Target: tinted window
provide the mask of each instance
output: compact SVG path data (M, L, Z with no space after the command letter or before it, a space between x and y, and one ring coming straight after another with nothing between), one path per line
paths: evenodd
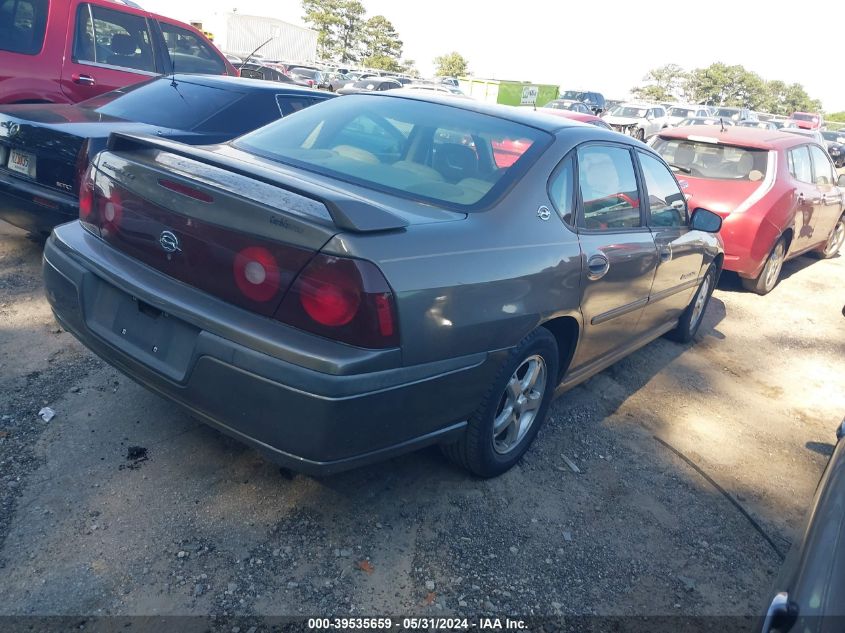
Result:
M99 113L123 119L183 130L191 130L216 113L241 98L243 94L230 88L222 89L180 81L174 86L171 78L163 78L142 84L130 86L115 92L121 95L102 106L99 97L79 105L82 107L93 107Z
M768 167L768 151L736 147L725 145L685 139L668 139L658 138L652 145L653 149L667 162L676 173L686 174L696 177L712 179L758 181L765 177Z
M815 179L815 184L820 185L831 185L836 182L835 171L827 153L818 146L810 146L809 148L813 164Z
M813 183L811 161L807 146L803 146L789 151L788 160L790 173L798 180L805 183Z
M665 227L678 227L687 225L687 210L684 196L671 172L663 163L652 156L640 152L639 156L647 192L652 226Z
M606 230L621 229L641 226L638 188L630 152L625 148L606 146L588 146L578 149L578 178L584 212L582 222L585 228L593 230Z
M193 32L165 22L159 22L171 60L175 67L175 72L211 74L225 74L226 68L222 59L206 41Z
M276 102L282 116L288 116L305 108L317 102L314 98L286 95L276 95Z
M40 52L44 41L48 8L48 0L0 0L0 50L29 55L34 55Z
M567 157L557 170L550 181L549 190L549 194L555 208L563 221L569 225L573 225L574 193L574 176L573 161L571 157Z
M85 61L151 72L156 70L150 35L146 19L142 17L93 5L83 4L79 6L74 44L74 60Z
M365 186L387 190L397 195L472 208L498 195L550 140L549 134L514 122L452 107L411 100L361 95L352 95L337 99L330 99L254 132L235 142L238 147L278 161ZM516 143L526 138L531 144L508 168L499 168L494 159L494 144Z

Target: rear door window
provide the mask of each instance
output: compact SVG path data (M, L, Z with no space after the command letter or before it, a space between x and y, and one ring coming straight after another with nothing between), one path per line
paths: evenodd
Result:
M615 230L642 227L637 180L630 152L625 147L594 145L578 148L578 180L583 208L583 216L578 224L589 230Z
M0 50L29 55L35 55L41 51L45 36L48 7L48 0L0 0Z
M74 42L74 62L89 62L148 72L156 72L156 67L147 18L91 4L81 4L78 9L76 30Z
M790 150L788 155L789 167L790 172L798 181L810 184L813 184L812 169L812 165L807 146L802 146L797 148Z
M322 100L313 98L290 95L276 95L276 102L281 116L288 116L312 105L318 101Z
M827 153L819 147L814 145L809 147L814 170L815 184L821 186L833 185L836 181L835 175L835 171Z
M203 74L225 74L226 68L224 62L214 49L203 39L193 32L166 22L159 22L161 29L175 72Z

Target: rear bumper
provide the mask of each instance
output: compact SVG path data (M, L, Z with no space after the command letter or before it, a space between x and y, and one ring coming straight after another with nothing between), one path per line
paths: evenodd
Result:
M724 218L720 234L723 240L725 252L724 269L736 272L741 276L756 279L782 230L765 218L761 218L749 212L741 214L731 214Z
M54 226L73 220L78 216L78 201L74 196L62 194L35 183L28 182L4 172L0 172L0 218L20 228L35 233L49 233Z
M209 297L124 256L73 222L57 228L45 246L43 268L47 295L58 321L97 355L143 385L187 409L203 421L259 449L271 459L293 469L311 474L329 474L458 437L489 385L506 351L479 354L403 368L398 350L379 351L361 350L315 337ZM120 319L131 317L133 326L148 318L154 321L135 340ZM144 308L145 316L131 315L126 314L133 301Z

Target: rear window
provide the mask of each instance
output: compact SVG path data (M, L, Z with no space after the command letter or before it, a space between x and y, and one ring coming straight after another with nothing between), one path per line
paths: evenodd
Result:
M320 103L238 139L234 145L265 157L349 182L389 192L404 197L464 208L475 208L500 195L551 141L551 136L542 131L510 121L443 105L398 98L353 95ZM503 159L503 150L508 150L510 162Z
M674 172L702 178L725 180L760 181L766 176L768 165L768 150L751 149L684 139L668 139L658 138L652 145L653 149L668 163Z
M93 109L102 114L128 120L182 130L191 130L220 110L240 99L244 95L229 88L221 89L180 81L175 83L169 78L160 78L146 83L133 85L84 102L79 106Z
M793 120L797 120L809 122L818 122L818 116L809 114L795 113L791 116Z
M226 74L226 66L220 55L202 38L192 31L164 22L159 22L172 64L175 72L202 74Z
M669 109L668 114L669 116L687 118L692 117L696 115L696 111L690 109L677 107L673 107Z
M23 54L34 55L40 52L44 41L48 8L48 0L0 0L0 50Z

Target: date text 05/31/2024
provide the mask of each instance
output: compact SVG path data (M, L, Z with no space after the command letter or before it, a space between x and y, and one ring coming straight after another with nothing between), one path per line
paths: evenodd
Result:
M527 626L524 620L518 619L489 617L475 618L420 617L388 618L346 617L344 618L308 618L307 623L308 628L315 631L324 630L374 630L387 631L395 628L403 630L491 630L510 630L514 631L525 630Z

